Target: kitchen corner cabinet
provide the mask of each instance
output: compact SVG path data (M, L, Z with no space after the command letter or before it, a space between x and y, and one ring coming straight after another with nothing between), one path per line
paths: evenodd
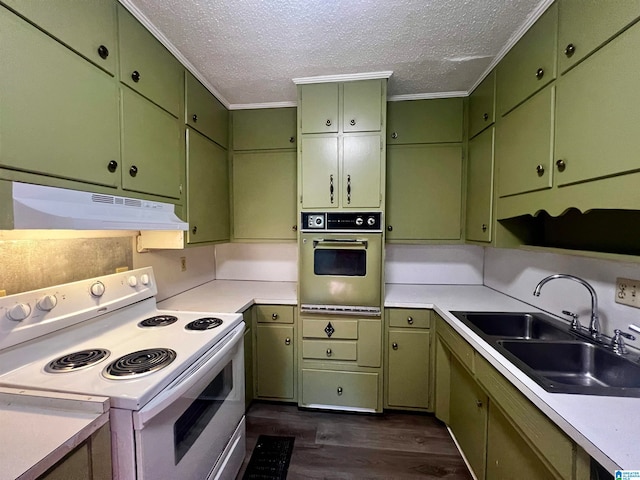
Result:
M234 110L231 114L233 137L233 148L234 152L240 151L253 150L296 149L296 122L297 108L275 108L268 109Z
M291 401L295 400L295 371L296 366L295 329L295 314L293 306L275 305L259 305L254 307L255 323L256 332L255 337L255 397L265 399Z
M192 244L199 243L229 240L229 190L228 157L226 150L194 130L187 128L186 132L187 152L187 220L189 224L187 235L188 243Z
M495 122L495 97L496 75L494 70L487 76L469 96L469 138L472 138L489 126Z
M431 310L403 309L385 309L386 331L385 370L386 385L385 392L385 408L416 410L431 410L432 389L431 358Z
M443 99L418 100L391 102L387 102L387 145L438 143L458 143L463 141L463 98L447 98Z
M461 235L462 177L462 144L419 144L417 145L397 145L389 146L387 154L387 198L386 219L387 227L386 240L391 241L452 240L459 240Z
M229 120L229 111L190 73L185 70L185 124L190 127L198 131L224 148L228 148Z
M494 127L490 127L469 141L468 146L467 178L466 223L465 236L468 241L490 242L492 238L494 160Z

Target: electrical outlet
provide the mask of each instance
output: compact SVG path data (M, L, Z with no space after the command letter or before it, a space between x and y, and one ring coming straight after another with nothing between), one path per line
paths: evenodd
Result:
M183 257L180 257L181 269L182 272L185 272L187 269L186 257L185 256L181 256Z
M625 278L616 278L615 302L618 303L639 308L640 308L640 300L638 297L639 293L638 290L640 286L640 280L629 279Z
M116 273L120 273L125 272L129 270L129 267L127 266L122 266L124 267L120 267L116 268Z
M6 296L6 290L2 289L0 289L0 297L2 297Z

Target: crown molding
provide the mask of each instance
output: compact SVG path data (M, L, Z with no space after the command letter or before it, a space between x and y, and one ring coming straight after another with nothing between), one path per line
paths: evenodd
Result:
M439 92L431 93L413 94L409 94L389 96L387 99L388 102L429 99L450 98L464 97L468 96L468 91L451 91L449 92Z
M344 82L362 80L387 79L391 77L394 71L382 71L378 72L369 72L365 73L343 74L296 78L292 79L293 83L297 85L306 84L340 82Z
M293 107L297 107L297 102L287 101L281 102L256 103L244 104L232 104L228 106L229 110L261 109L282 108Z

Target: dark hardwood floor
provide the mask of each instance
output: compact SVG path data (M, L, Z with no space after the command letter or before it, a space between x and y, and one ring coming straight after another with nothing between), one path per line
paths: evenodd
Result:
M247 413L247 455L237 478L241 480L259 434L272 435L295 436L294 448L288 472L288 480L303 479L472 479L469 471L444 425L431 415L388 412L381 415L371 415L300 410L294 405L289 405L254 402Z

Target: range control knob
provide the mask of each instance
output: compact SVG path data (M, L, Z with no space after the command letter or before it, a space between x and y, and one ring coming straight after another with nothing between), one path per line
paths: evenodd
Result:
M363 218L361 217L357 217L355 220L356 227L357 226L362 226L364 222Z
M140 280L143 285L148 285L150 282L150 278L148 274L143 274L142 276L141 274Z
M374 226L376 221L374 217L368 217L367 222L368 225L370 226Z
M44 311L50 311L57 306L57 297L54 295L46 295L38 300L37 305L37 309Z
M128 285L132 287L136 287L138 283L138 281L136 277L132 275L133 276L129 276L127 280Z
M104 294L105 290L105 285L101 282L97 281L91 285L90 290L91 295L95 297L100 297Z
M21 321L27 318L31 313L31 308L29 304L19 303L10 308L7 312L7 317L12 320L17 321Z
M316 225L321 225L322 223L322 219L321 217L317 217L315 220Z

